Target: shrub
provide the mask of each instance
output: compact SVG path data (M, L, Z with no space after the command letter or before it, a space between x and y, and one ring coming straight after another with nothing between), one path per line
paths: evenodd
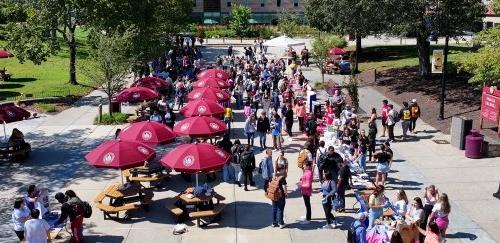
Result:
M56 107L57 106L53 104L49 104L41 103L42 104L37 104L36 107L42 111L48 113L52 113L57 111Z
M112 113L112 115L111 117L109 113L106 113L102 115L102 119L99 123L98 120L98 116L95 117L94 122L96 124L107 125L111 125L127 123L127 120L129 116L129 114L119 113Z

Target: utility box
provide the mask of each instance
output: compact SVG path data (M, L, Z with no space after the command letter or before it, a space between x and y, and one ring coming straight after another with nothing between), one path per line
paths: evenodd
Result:
M472 129L473 121L473 120L465 118L466 117L452 117L451 128L451 142L450 140L451 145L461 150L465 150L465 139L467 135L469 135L470 130Z

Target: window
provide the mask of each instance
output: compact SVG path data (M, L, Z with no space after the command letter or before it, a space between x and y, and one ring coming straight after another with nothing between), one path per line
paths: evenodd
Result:
M193 7L196 7L196 0L191 1L193 2Z
M277 0L277 7L281 7L281 0Z
M299 5L299 0L294 0L294 7L298 7Z
M260 6L263 7L265 7L265 0L261 0Z
M232 5L232 4L229 0L227 3L227 7L231 7Z

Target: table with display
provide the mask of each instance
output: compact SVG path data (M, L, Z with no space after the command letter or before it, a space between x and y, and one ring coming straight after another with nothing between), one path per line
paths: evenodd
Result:
M204 195L194 195L194 188L187 188L185 192L179 195L179 198L183 205L184 209L192 209L192 212L189 213L189 218L197 220L197 226L203 226L207 224L215 221L220 220L220 214L226 205L220 202L226 198L219 194L212 190L212 191ZM202 225L200 220L206 218L211 218L211 221L206 222ZM213 199L216 199L216 203L214 205Z

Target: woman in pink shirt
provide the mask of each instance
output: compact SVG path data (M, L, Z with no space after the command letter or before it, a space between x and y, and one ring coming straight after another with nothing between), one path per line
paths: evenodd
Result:
M297 102L296 107L296 114L298 118L299 124L299 130L302 132L304 132L304 122L306 114L306 111L304 103L301 100Z
M421 234L425 236L425 239L423 243L441 243L442 241L439 228L437 224L434 222L430 222L427 228L427 230L424 230L417 226L419 231Z
M311 209L310 198L312 194L312 183L313 179L312 164L311 162L307 162L304 166L304 171L302 176L300 180L300 188L303 198L306 209L306 215L301 217L301 224L309 224L311 219Z

